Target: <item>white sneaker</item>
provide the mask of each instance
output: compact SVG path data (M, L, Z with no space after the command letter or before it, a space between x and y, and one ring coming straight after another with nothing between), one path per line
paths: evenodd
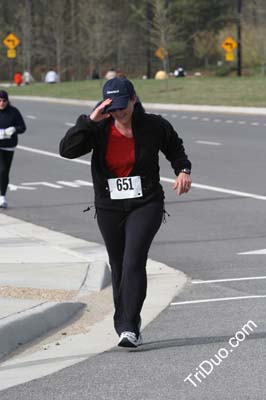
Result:
M135 348L142 344L142 337L140 333L138 337L137 336L134 332L132 332L126 331L121 333L119 341L118 346L123 347Z
M5 208L5 210L8 206L4 196L1 196L0 199L0 208Z

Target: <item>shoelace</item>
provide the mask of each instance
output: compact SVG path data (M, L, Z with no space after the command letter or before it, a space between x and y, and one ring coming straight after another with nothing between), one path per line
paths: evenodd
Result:
M123 333L123 337L126 337L132 340L137 340L136 334L132 332L126 331L124 332Z

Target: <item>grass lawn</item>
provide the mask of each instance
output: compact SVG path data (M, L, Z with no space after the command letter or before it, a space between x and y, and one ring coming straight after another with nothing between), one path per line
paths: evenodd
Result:
M266 107L266 78L260 77L188 77L184 78L171 78L167 80L142 80L140 79L132 80L138 95L143 102L185 104L240 106L245 106ZM29 86L17 87L11 87L7 89L10 95L24 95L43 96L76 99L97 100L101 99L101 90L104 80L86 80L88 81L66 82L55 84L35 83Z

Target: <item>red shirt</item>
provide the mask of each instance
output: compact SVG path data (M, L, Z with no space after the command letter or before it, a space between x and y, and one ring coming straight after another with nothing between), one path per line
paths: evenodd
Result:
M117 177L125 177L129 175L133 167L135 160L135 147L134 138L129 138L124 136L115 126L113 122L109 127L109 135L106 153L105 160L106 158L106 163L109 169L114 172Z

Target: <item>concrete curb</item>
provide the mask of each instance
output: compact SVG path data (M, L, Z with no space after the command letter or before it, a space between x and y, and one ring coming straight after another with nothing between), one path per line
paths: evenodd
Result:
M85 304L77 302L64 302L60 303L54 302L45 302L34 307L7 317L0 320L0 359L15 349L20 345L27 343L39 336L43 335L50 330L64 323L68 320L78 311L85 307Z
M87 273L81 286L79 292L75 298L78 299L92 291L100 291L106 287L111 284L111 274L110 269L107 262L99 260L95 260L88 265Z
M222 106L200 105L178 104L170 104L148 103L143 103L144 107L148 109L154 109L178 111L200 112L221 113L238 114L255 115L259 115L266 116L266 108L260 107L242 107ZM70 105L77 106L85 106L94 107L98 101L69 99L55 98L51 97L31 96L11 96L12 99L16 100L36 101Z

